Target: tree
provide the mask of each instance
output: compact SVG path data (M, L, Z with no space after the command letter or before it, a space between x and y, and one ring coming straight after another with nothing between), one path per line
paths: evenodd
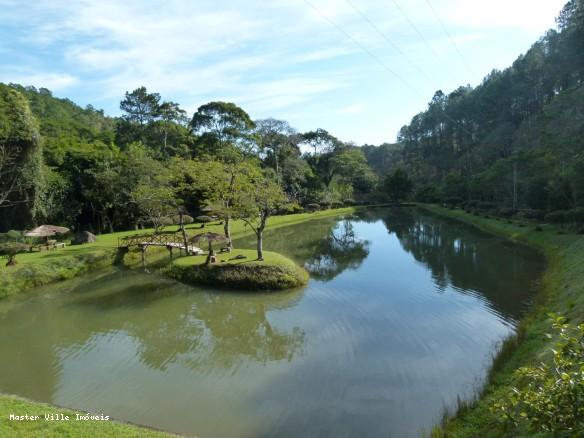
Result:
M162 129L163 139L163 153L166 154L168 145L168 138L169 132L173 125L184 125L187 121L186 111L180 108L179 104L171 101L164 101L158 108L158 115L160 119L160 124Z
M153 121L158 116L160 108L159 106L160 96L158 93L148 93L146 87L142 86L131 92L126 92L124 100L121 101L120 105L120 109L125 113L123 117L127 121L139 124L141 127Z
M408 196L412 192L414 184L404 169L397 169L385 178L383 185L384 190L392 201L399 202Z
M263 157L265 163L274 169L278 181L281 182L281 165L284 160L291 156L300 156L300 151L297 144L299 137L294 129L285 121L270 118L255 122L256 126L254 133L258 145L260 156Z
M205 160L191 160L184 163L184 172L190 176L190 181L185 181L185 190L200 190L208 207L212 207L213 212L223 219L224 232L228 247L232 247L231 230L231 220L233 216L236 200L246 183L246 175L258 167L250 161L232 162L224 162L209 159Z
M263 261L263 233L267 225L268 219L278 210L283 208L288 204L288 200L281 188L274 178L264 172L257 172L247 175L247 182L237 194L235 210L236 217L244 221L255 233L257 240L257 250L258 260Z
M31 112L28 104L23 95L10 87L0 84L0 208L5 209L2 214L11 216L6 218L6 222L10 221L23 223L30 222L41 207L43 185L43 167L42 152L37 122ZM0 216L0 226L4 222ZM7 228L12 224L8 223Z
M190 127L193 132L201 136L200 140L209 152L216 154L224 154L228 152L225 149L230 146L245 149L250 131L255 127L254 123L245 111L233 103L225 102L210 102L198 108L191 120Z
M332 152L338 147L340 143L338 139L332 135L328 131L319 128L319 129L302 134L302 141L314 150L313 156L316 156L322 153Z
M16 265L16 257L18 254L26 252L28 250L29 246L22 243L16 242L9 242L0 244L0 255L7 259L6 266L12 266Z

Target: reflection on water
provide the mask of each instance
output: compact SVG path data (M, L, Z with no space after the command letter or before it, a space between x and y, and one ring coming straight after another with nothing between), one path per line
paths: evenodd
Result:
M26 296L0 301L0 390L39 400L108 414L121 419L201 437L230 436L415 436L438 418L444 406L452 406L458 395L469 396L482 379L494 344L510 333L529 302L543 262L532 252L457 224L414 210L379 210L362 211L354 217L326 219L270 231L266 235L266 248L286 254L309 269L312 279L305 289L273 294L229 293L186 286L152 275L112 271L65 282ZM241 239L235 245L254 247L252 239Z

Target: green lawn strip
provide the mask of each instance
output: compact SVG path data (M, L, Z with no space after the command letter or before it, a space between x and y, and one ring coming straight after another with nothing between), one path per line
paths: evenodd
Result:
M152 229L98 235L96 242L84 245L68 246L64 249L21 254L17 256L18 265L13 267L6 267L0 261L0 298L15 294L31 288L74 277L111 264L114 258L119 239L136 234L152 233ZM355 212L355 207L346 208L291 215L277 216L270 218L267 229L274 229L313 220ZM200 232L210 232L223 233L223 226L217 221L202 228L195 224L187 226L188 233L192 236ZM237 238L252 234L252 230L241 221L232 221L232 238ZM139 264L139 257L135 254L126 260L130 266ZM149 261L155 259L157 253L162 257L163 251L151 249L148 253L155 253L149 256ZM166 227L165 231L176 230L176 226Z
M549 350L553 341L547 339L545 335L551 329L547 313L554 312L565 316L576 325L584 320L584 236L564 233L550 226L540 226L541 231L536 230L536 224L523 223L501 219L495 219L476 216L460 210L453 210L431 205L420 205L426 210L473 225L484 231L526 244L541 252L546 258L547 264L534 305L520 323L517 336L509 339L503 344L490 372L488 382L477 401L468 406L463 405L457 414L446 421L444 427L435 429L432 436L465 437L508 437L533 436L522 430L505 430L502 423L490 409L493 402L502 398L503 394L508 393L514 384L513 371L522 366L535 365L550 359Z
M180 281L195 284L203 284L229 288L253 290L269 290L286 289L301 286L308 281L308 275L306 271L291 260L277 253L264 251L264 261L257 260L257 252L253 250L235 249L229 253L217 253L217 263L207 266L203 265L206 259L206 255L184 257L176 260L165 270L166 274Z
M56 407L47 404L29 401L18 397L6 395L0 395L0 437L38 437L49 438L56 437L137 437L156 438L177 436L171 434L133 425L110 420L106 421L86 420L76 420L76 414L84 416L86 412L75 411ZM21 416L27 415L41 417L37 421L24 420L20 421L10 420L10 414ZM45 421L44 414L51 415L64 415L69 417L70 421Z

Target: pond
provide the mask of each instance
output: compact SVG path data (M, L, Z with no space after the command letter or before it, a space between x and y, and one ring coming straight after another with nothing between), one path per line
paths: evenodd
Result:
M265 249L281 252L305 266L312 276L307 288L270 294L236 293L186 286L152 275L113 269L47 287L22 296L0 301L0 391L90 412L101 413L123 420L198 437L407 437L429 431L445 409L455 406L457 397L468 398L481 386L497 343L513 332L517 321L529 306L544 266L542 259L531 250L485 234L467 226L413 209L374 209L352 216L318 220L266 232ZM253 247L254 239L241 239L235 245Z

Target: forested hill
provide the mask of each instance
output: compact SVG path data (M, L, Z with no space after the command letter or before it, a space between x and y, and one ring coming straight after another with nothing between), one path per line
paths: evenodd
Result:
M427 110L415 116L409 124L401 129L398 140L405 146L396 166L404 166L417 183L416 199L428 201L440 200L458 203L469 200L491 202L509 207L556 210L584 206L584 68L584 0L570 0L557 18L558 30L551 30L504 71L492 71L476 89L465 85L448 94L438 91L429 104Z

